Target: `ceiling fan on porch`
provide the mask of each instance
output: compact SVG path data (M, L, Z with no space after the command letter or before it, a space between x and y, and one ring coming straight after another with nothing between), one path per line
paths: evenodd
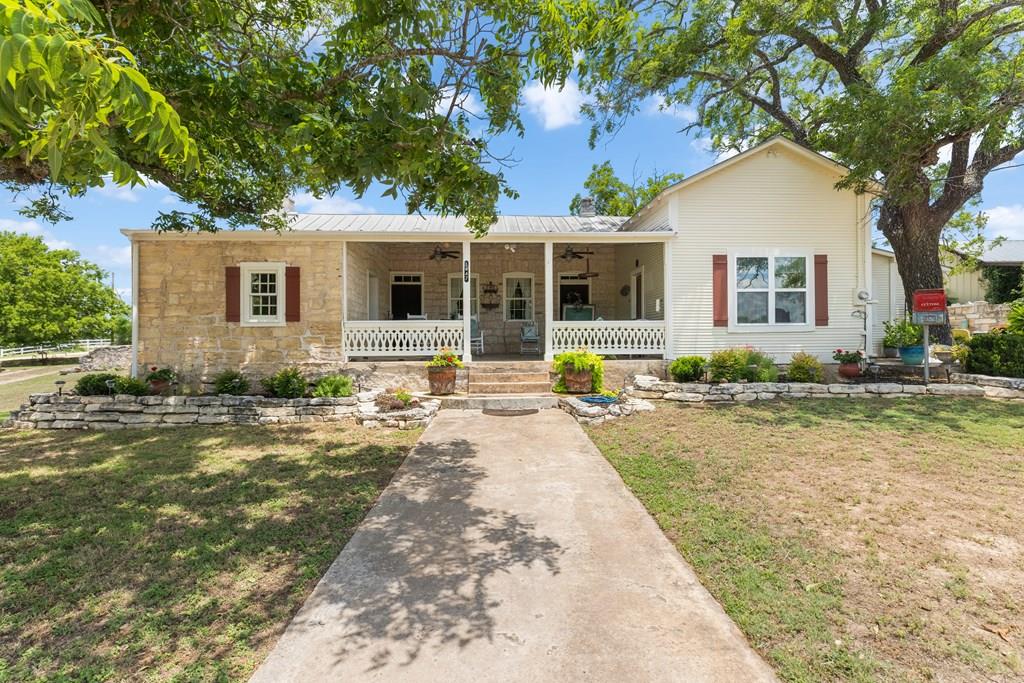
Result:
M592 255L595 253L590 250L578 250L573 248L572 245L567 245L564 251L559 256L559 258L565 260L577 259L582 259L586 256Z
M429 257L430 260L457 259L459 256L459 251L455 250L445 250L441 244L436 244L433 250Z

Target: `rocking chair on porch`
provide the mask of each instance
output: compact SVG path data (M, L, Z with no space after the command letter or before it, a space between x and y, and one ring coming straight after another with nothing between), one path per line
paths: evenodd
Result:
M471 316L470 321L470 341L471 351L475 353L484 354L484 347L483 334L480 327L479 320L476 316Z
M521 347L520 351L524 354L528 352L533 353L540 353L540 340L538 327L535 321L528 321L523 324L520 335Z

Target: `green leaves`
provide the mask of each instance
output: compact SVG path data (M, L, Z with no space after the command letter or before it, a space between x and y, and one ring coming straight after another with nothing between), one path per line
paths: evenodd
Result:
M640 208L645 205L667 187L683 179L683 174L677 173L661 174L656 172L645 180L641 181L635 177L630 185L616 176L610 162L606 162L599 165L594 165L590 174L584 182L584 187L594 201L594 209L598 215L623 216L631 216ZM579 214L582 195L576 194L571 201L569 208L573 215Z
M127 134L147 152L154 165L173 165L185 175L195 170L198 160L197 148L172 108L135 67L134 56L123 46L94 30L99 18L92 6L83 0L0 0L0 132L10 143L3 160L9 174L18 177L17 170L32 167L38 177L40 164L46 165L45 177L76 192L102 184L106 175L123 185L143 182L140 173L128 163L120 142Z

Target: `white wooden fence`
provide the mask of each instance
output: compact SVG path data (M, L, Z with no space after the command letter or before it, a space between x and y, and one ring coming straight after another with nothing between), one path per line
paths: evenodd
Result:
M344 321L343 326L344 347L347 356L432 356L444 347L461 354L463 348L464 324L462 320L405 320L401 321Z
M553 321L551 330L553 351L559 353L585 347L595 353L605 355L662 355L665 350L665 321L632 320L634 321Z
M83 348L88 351L97 348L111 345L110 339L82 339L63 343L55 344L43 344L31 346L0 348L0 359L13 357L34 355L44 353L56 353L65 350L79 348Z

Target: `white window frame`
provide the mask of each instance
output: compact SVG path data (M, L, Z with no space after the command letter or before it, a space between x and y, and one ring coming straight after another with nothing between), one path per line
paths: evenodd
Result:
M534 274L529 272L512 272L503 274L502 287L503 311L503 317L505 322L522 322L536 319L535 297L536 283L536 279ZM509 305L510 299L507 294L508 292L508 281L511 279L525 279L529 278L531 283L529 301L529 317L522 319L513 319L509 317L510 311Z
M446 315L450 316L454 310L454 302L462 300L462 291L463 277L462 273L449 273L447 281L447 302ZM471 297L470 316L474 316L479 317L479 275L474 273L470 275ZM459 297L452 297L452 281L457 281ZM475 304L476 312L472 311Z
M420 288L420 292L421 314L426 314L425 297L425 280L423 271L416 272L414 271L389 271L388 286L388 297L389 308L391 308L391 289L393 285L413 285L418 284ZM418 282L408 282L400 281L396 282L396 277L415 277L419 278Z
M240 325L246 327L276 327L285 326L286 288L286 262L243 262L239 264L240 270L241 308ZM251 275L264 273L271 273L276 276L277 286L277 316L252 316L252 304Z
M729 324L727 330L732 333L769 332L800 332L813 331L815 327L814 272L814 255L812 250L796 248L747 248L728 251ZM768 291L769 323L737 323L737 303L736 266L737 258L769 258L768 290L746 290L750 291ZM805 295L806 309L804 323L775 323L775 261L776 257L801 257L805 259L806 277L806 291ZM802 291L798 289L784 289L780 291Z

